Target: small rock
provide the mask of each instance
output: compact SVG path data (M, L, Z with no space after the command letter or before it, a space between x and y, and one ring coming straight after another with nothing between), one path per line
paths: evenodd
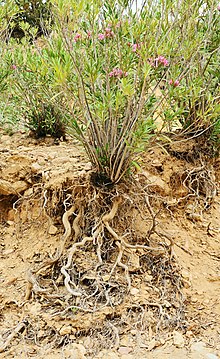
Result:
M190 330L186 332L186 337L189 338L193 337L193 332Z
M87 163L83 166L85 171L91 170L92 166L91 163Z
M8 181L1 179L0 180L0 195L7 195L14 194L14 192L11 186L11 185Z
M86 350L84 346L81 344L72 343L72 344L67 347L65 351L65 358L78 359L86 359L85 353L86 355Z
M1 178L0 183L0 195L8 195L20 193L24 191L28 188L28 184L24 181L17 181L13 183L9 182L10 181L2 180Z
M140 290L139 292L139 289L135 288L131 288L130 293L133 295L135 295L139 294Z
M31 168L32 172L37 173L39 173L42 169L43 168L39 165L40 164L36 162L32 164Z
M71 334L72 330L72 326L70 325L64 325L60 330L60 335L62 335L62 336L67 334Z
M206 353L206 358L209 359L219 359L219 357L214 354L210 353L208 353L207 355Z
M165 196L169 194L169 188L165 181L163 180L158 176L154 175L147 171L142 172L147 179L149 183L149 189L154 192L158 193Z
M119 348L118 351L120 355L128 355L132 350L132 348L128 347L123 347L123 346Z
M2 255L8 255L13 253L14 251L14 249L8 249L6 251L5 249L2 253L4 254Z
M203 302L204 305L208 305L210 302L210 300L209 299L205 299Z
M74 334L70 334L72 335L69 335L69 339L73 341L77 340L76 339L76 336ZM73 327L73 329L74 329L74 328Z
M184 280L183 278L183 284L186 289L190 288L191 286L191 282L188 280Z
M48 232L48 234L53 235L55 235L57 233L58 229L56 226L52 225L50 225Z
M158 347L158 342L154 339L153 339L149 342L148 346L148 350L150 351L156 347L157 345Z
M145 273L144 278L147 282L151 282L153 278L153 276L148 274L146 274Z
M29 196L33 195L34 191L35 190L31 187L32 188L28 188L24 193L25 196Z
M120 346L124 347L128 347L132 345L132 341L133 341L130 336L126 335L125 335L121 338L120 342Z
M13 188L15 193L20 193L24 191L28 188L28 184L24 181L18 181L14 183L13 184Z
M196 303L198 300L198 298L194 296L191 297L191 302L194 303Z
M206 348L206 344L204 342L200 341L201 342L196 342L191 345L191 350L195 352L195 351L198 352L203 352Z
M15 218L15 210L12 209L8 211L7 216L8 221L9 221L13 222Z
M183 336L180 332L174 331L173 334L173 343L177 348L181 348L184 347L185 341L184 337Z
M11 226L14 225L14 221L12 221L8 220L7 223L10 227Z
M182 276L183 278L188 280L189 278L190 280L190 275L188 271L183 269L181 275L182 273Z

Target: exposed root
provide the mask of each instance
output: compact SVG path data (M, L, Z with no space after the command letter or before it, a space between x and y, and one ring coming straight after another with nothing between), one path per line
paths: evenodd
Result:
M62 265L61 272L65 277L64 282L65 286L70 294L74 295L75 296L81 296L82 294L81 292L77 291L77 287L73 280L74 279L71 279L69 274L67 271L70 267L72 263L72 259L77 249L77 248L84 247L84 246L87 242L91 242L96 240L97 237L101 231L101 226L98 226L93 235L94 236L88 237L84 237L82 241L74 244L71 248L68 255L67 264L63 266ZM72 289L70 285L70 281L71 283L75 290Z
M119 331L115 325L114 325L110 322L108 322L108 324L114 333L115 337L115 341L114 346L117 350L119 347L120 342L119 335Z
M0 353L4 352L10 344L17 334L23 331L27 325L28 324L26 320L24 320L18 324L14 329L12 332L7 338L4 343L0 344Z
M175 199L171 201L171 204L167 203L167 207L168 209L181 203L187 203L186 212L189 218L196 221L202 219L203 212L209 208L213 201L216 195L217 191L217 186L216 182L213 168L206 165L201 161L201 165L197 167L193 165L191 169L184 170L183 172L175 173L171 178L171 187L173 187L174 191L181 186L184 188L185 195Z
M126 188L105 191L105 189L98 190L92 186L85 184L81 186L72 186L71 193L66 193L66 199L61 196L65 211L62 217L64 232L55 255L34 271L29 272L26 299L30 298L34 292L36 300L40 295L41 301L45 299L47 307L49 301L53 316L70 317L77 322L77 316L80 311L92 323L95 319L91 316L97 313L103 313L103 318L107 318L108 312L112 313L114 308L118 308L126 302L129 311L133 312L133 288L140 294L140 302L138 306L143 313L143 322L146 310L156 307L158 311L152 310L157 317L156 331L165 322L174 322L175 309L166 309L165 303L174 301L175 303L181 301L178 269L175 263L173 248L175 244L174 238L160 229L158 215L149 199L148 195L138 186L133 193ZM133 213L137 203L141 214L141 209L148 210L146 234L137 235L133 227ZM117 347L119 335L116 324L106 329ZM152 278L152 282L148 283L144 278L147 271ZM47 207L50 203L49 196L47 196ZM161 287L166 284L166 293ZM138 197L137 188L141 191ZM71 226L71 215L74 217ZM169 276L173 278L169 283ZM182 305L173 308L182 308ZM174 313L168 315L168 311Z
M48 290L40 287L39 283L38 283L36 278L30 270L29 270L27 274L27 280L28 282L26 290L25 299L26 300L30 299L32 291L35 293L48 293Z
M36 278L35 278L34 274L37 275L43 270L48 267L50 267L56 263L60 258L62 254L65 247L65 245L71 234L71 226L69 222L69 218L74 212L76 207L74 206L73 206L63 214L62 220L65 230L63 237L61 240L60 248L58 249L56 254L55 257L50 259L43 263L39 268L34 271L29 270L27 276L27 280L28 282L26 291L25 298L27 301L31 296L31 292L40 293L47 292L47 290L45 289L40 288ZM75 219L76 222L75 227L76 232L78 229L77 223L81 214L81 211ZM78 236L78 231L77 234Z

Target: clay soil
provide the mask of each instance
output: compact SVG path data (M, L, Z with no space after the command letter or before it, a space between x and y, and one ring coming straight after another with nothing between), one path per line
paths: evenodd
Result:
M124 359L147 358L151 359L168 358L217 359L220 353L220 195L217 190L220 177L220 159L202 161L197 152L197 158L193 160L196 142L181 142L166 149L155 144L139 159L140 168L134 175L132 184L135 189L135 180L147 191L153 213L157 213L156 221L161 231L168 234L174 242L170 257L165 266L160 257L155 257L155 264L149 263L149 269L135 254L131 254L130 273L132 280L130 291L119 291L126 283L115 286L115 302L110 305L102 305L95 312L77 309L68 310L71 295L64 286L59 264L42 275L40 285L45 291L39 291L28 281L28 274L55 254L64 233L62 217L71 202L70 189L79 179L88 178L91 171L91 166L82 148L70 138L64 142L54 143L53 139L36 140L21 132L9 136L0 131L0 350L2 358L75 358ZM141 212L134 206L131 215L132 231L137 233L139 238L144 238L148 230L149 216L149 208L141 205ZM94 253L88 247L79 253L80 262L77 266L87 268L92 260ZM158 274L153 270L160 260L163 267L162 280L157 282ZM119 266L116 273L120 281L124 274L123 267ZM44 294L54 280L53 294L48 296ZM94 279L88 276L88 271L85 283L88 288ZM169 246L169 240L161 238L165 245ZM164 274L166 269L169 275L169 279ZM126 226L121 223L121 232ZM114 258L114 245L111 258ZM133 203L135 198L133 189Z

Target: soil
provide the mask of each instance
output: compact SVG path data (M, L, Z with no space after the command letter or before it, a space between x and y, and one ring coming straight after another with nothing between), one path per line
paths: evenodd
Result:
M112 305L102 305L95 311L77 310L77 298L73 310L67 311L72 296L66 289L60 269L63 263L58 263L38 277L38 284L30 286L30 273L54 255L64 234L63 215L72 203L70 190L77 183L83 189L90 175L92 167L81 147L70 138L62 142L56 142L50 137L40 140L31 139L26 132L19 132L9 136L0 131L0 323L0 351L2 358L70 358L125 359L146 358L150 359L205 358L215 359L220 357L220 196L218 192L218 184L220 176L220 159L216 158L205 162L197 155L193 161L193 149L198 145L193 141L176 144L167 149L155 144L139 160L140 169L133 174L132 195L129 200L138 203L129 215L129 208L120 210L118 215L124 218L117 230L123 232L132 221L132 231L138 239L143 238L149 230L149 210L153 211L159 229L164 232L163 246L172 249L169 260L157 255L151 261L132 252L130 258L131 289L126 292L126 270L120 265L114 276L116 297L111 297ZM88 245L78 251L78 268L87 268L84 286L90 287L95 279L87 274L93 271L94 250ZM150 199L150 206L141 204L138 211L139 195L134 195L136 183L145 188ZM109 255L110 264L115 257L113 244L112 251ZM51 295L47 295L52 282L54 287ZM84 201L90 195L84 192ZM171 248L169 237L174 244ZM161 245L159 238L156 245Z

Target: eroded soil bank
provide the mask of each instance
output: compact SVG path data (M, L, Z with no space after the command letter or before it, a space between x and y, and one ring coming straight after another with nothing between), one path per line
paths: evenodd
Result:
M220 160L216 159L207 164L191 161L189 154L193 152L194 143L179 145L168 150L155 146L140 160L141 170L134 175L134 180L141 184L148 193L152 210L157 213L156 220L158 226L173 238L175 256L169 268L162 268L163 272L177 269L181 279L181 292L183 308L170 292L170 302L166 294L171 288L172 276L164 279L164 287L158 286L153 277L153 269L149 270L135 253L131 251L123 260L129 257L129 272L132 279L132 285L129 293L120 291L124 284L122 280L124 274L123 267L119 267L117 272L119 284L111 298L112 303L97 311L90 312L74 309L65 312L71 296L63 285L63 277L59 272L61 264L42 274L41 285L46 290L54 279L53 298L45 296L44 292L32 291L27 299L28 272L54 256L64 233L62 217L71 200L70 191L79 178L87 178L91 170L91 166L79 145L70 140L55 145L51 138L39 141L30 138L24 133L17 133L11 136L0 133L0 234L0 312L1 327L0 348L4 349L1 354L3 358L100 358L110 359L125 358L129 359L142 358L193 358L216 359L220 353L220 201L217 186L220 176ZM135 206L133 202L131 218L132 226L131 232L137 234L137 238L144 238L149 228L149 208L140 205ZM86 268L90 265L87 257L91 247L87 247L79 253L79 266ZM83 284L89 287L94 279L88 272ZM172 313L179 313L175 323L170 320ZM125 232L126 223L122 223L118 233ZM124 299L117 302L119 291ZM154 298L159 298L154 306ZM112 262L115 257L112 250ZM103 274L103 282L107 281Z

